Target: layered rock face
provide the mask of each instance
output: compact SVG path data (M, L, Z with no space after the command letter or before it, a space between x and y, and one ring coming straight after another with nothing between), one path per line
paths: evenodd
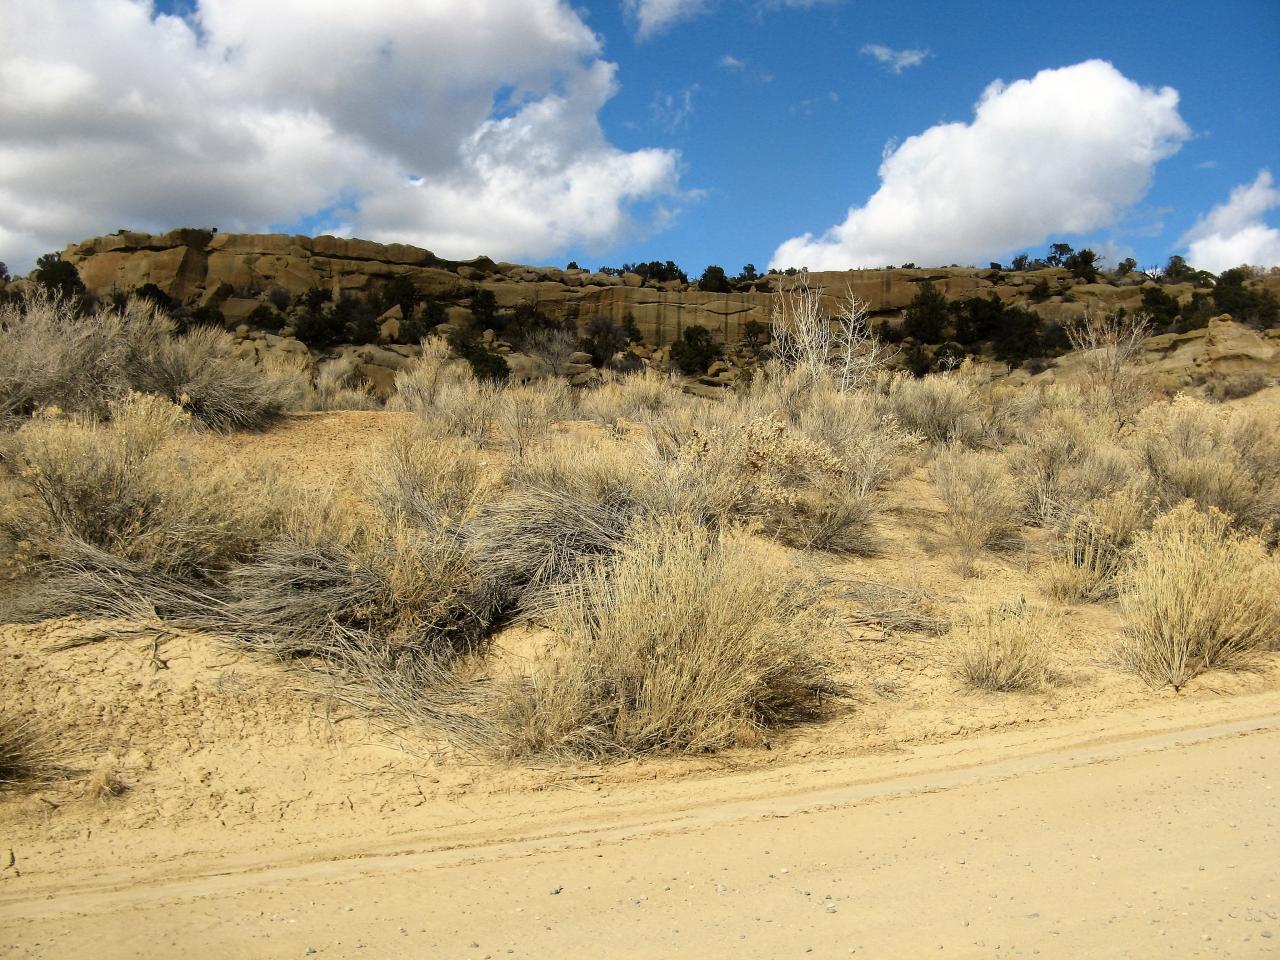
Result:
M196 230L179 230L160 235L125 232L70 245L62 256L77 266L83 282L96 294L133 290L150 282L180 302L219 308L232 326L245 318L271 291L282 290L292 296L318 288L335 294L372 295L395 276L406 276L422 294L465 309L477 290L490 290L501 309L529 302L551 317L606 317L619 322L631 314L647 343L658 348L680 338L685 328L696 323L712 331L725 343L737 343L748 320L768 324L776 292L795 281L776 274L738 285L732 293L706 293L690 283L645 281L631 273L620 277L587 271L497 263L485 258L462 262L444 260L419 247L322 236L218 234ZM1025 304L1047 319L1065 321L1095 305L1107 310L1140 302L1142 277L1071 287L1072 303L1057 297L1036 305L1027 302L1032 286L1044 276L1055 286L1069 284L1069 274L1056 269L1024 274L950 267L937 270L897 269L812 273L808 282L822 288L833 312L848 293L868 304L872 315L893 320L910 304L922 282L933 282L950 300L995 294L1003 300ZM1190 291L1166 287L1175 296Z

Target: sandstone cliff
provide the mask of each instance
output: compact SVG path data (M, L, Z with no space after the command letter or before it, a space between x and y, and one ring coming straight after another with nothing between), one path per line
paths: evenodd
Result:
M219 308L232 326L243 320L274 289L296 295L318 287L335 293L372 294L394 276L407 276L422 294L463 307L478 289L491 291L501 309L532 302L550 316L606 317L619 321L629 313L651 347L675 341L689 324L703 325L729 344L737 341L747 320L768 323L773 292L791 279L776 275L740 285L731 293L705 293L690 283L645 281L632 273L619 277L586 271L496 263L484 257L465 262L447 261L417 247L329 237L219 234L196 230L178 230L161 235L125 232L69 245L62 256L76 265L85 284L96 294L133 290L150 282L180 302ZM1139 303L1143 276L1124 278L1105 283L1081 284L1059 269L1016 274L987 269L867 270L810 274L810 281L825 288L834 308L846 290L869 304L874 315L892 320L910 303L922 282L931 281L952 300L995 293L1004 301L1025 304L1047 319L1064 321L1095 305L1108 310ZM1072 303L1056 296L1043 303L1029 304L1031 286L1044 277L1057 289L1070 289ZM1165 287L1174 296L1186 296L1190 286Z

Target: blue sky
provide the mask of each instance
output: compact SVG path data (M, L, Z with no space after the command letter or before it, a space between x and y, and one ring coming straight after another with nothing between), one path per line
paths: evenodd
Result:
M444 255L592 265L672 258L693 274L707 265L879 266L891 261L984 263L1060 240L1151 263L1192 252L1217 271L1240 261L1280 264L1280 111L1280 2L1025 5L993 14L990 5L964 2L905 5L864 0L611 0L570 5L562 0L279 0L269 5L243 0L6 0L0 34L0 258L21 271L42 251L110 229L216 225L225 230L325 231L418 243Z
M1197 218L1268 166L1280 175L1280 6L1272 0L1214 3L1104 3L1004 5L998 15L987 2L907 3L857 1L767 12L748 3L710 3L710 13L640 41L616 3L590 3L589 24L606 37L605 55L620 63L622 90L604 111L605 128L619 145L673 145L682 151L682 185L706 193L686 206L679 224L665 232L620 246L616 256L631 260L669 257L695 268L712 259L734 269L747 262L764 265L783 238L833 225L876 190L882 149L941 122L969 121L980 93L992 80L1029 78L1041 70L1101 57L1144 87L1174 86L1180 96L1179 111L1194 134L1177 154L1157 164L1150 192L1110 227L1075 235L1054 233L1069 242L1127 249L1143 264L1165 260ZM895 74L860 49L869 44L930 51L923 63ZM669 95L679 100L691 90L692 110L674 132L653 109L654 101ZM747 64L741 71L717 66L726 53ZM977 251L974 256L1006 256L1012 251Z

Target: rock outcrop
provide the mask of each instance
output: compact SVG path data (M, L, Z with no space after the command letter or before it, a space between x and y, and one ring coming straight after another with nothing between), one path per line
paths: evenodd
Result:
M795 280L775 274L738 284L732 292L710 294L689 283L647 281L635 274L616 275L494 262L484 257L462 262L445 260L420 247L332 237L226 234L187 229L160 235L124 232L71 245L63 252L92 292L102 295L152 284L179 302L219 309L231 327L243 321L276 290L293 297L315 289L342 294L371 295L395 277L406 277L421 294L447 304L454 322L480 289L492 294L500 310L531 303L554 318L633 318L646 343L656 348L673 342L693 323L708 328L725 343L737 343L748 320L768 324L776 292ZM1107 310L1139 304L1143 277L1128 277L1110 283L1080 284L1060 269L1014 274L990 269L952 268L933 270L911 269L858 270L809 274L810 283L823 287L832 311L848 293L867 303L874 317L895 320L910 303L923 282L933 282L950 300L995 294L1004 301L1026 305L1048 320L1069 320L1093 305ZM1043 303L1029 303L1032 286L1046 278L1053 289L1071 293L1069 302L1057 294ZM1174 296L1187 296L1190 286L1164 288Z

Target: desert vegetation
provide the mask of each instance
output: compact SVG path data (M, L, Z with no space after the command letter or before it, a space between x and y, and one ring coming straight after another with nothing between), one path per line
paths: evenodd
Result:
M345 356L322 365L259 361L238 352L228 334L200 325L182 332L158 304L138 298L87 312L51 295L0 305L1 533L24 588L5 618L89 617L109 639L114 621L199 632L337 679L349 701L488 757L609 759L753 746L782 729L858 712L845 632L852 623L937 637L956 683L1000 693L1051 689L1063 613L1086 604L1111 608L1125 623L1104 660L1150 684L1181 688L1205 670L1254 664L1280 630L1275 530L1280 518L1280 447L1273 419L1253 408L1150 394L1134 359L1149 326L1145 317L1087 318L1069 333L1081 356L1077 381L1011 386L970 361L917 377L903 370L851 295L832 318L803 277L778 299L767 352L750 380L710 401L682 391L680 379L658 370L606 371L580 387L558 378L506 383L466 353L474 343L427 337L397 375L384 410ZM353 474L324 484L231 458L212 464L204 452L213 435L265 429L296 412L364 411L394 424ZM941 600L926 588L870 583L854 588L845 574L891 555L905 530L923 539L961 585L1020 566L1031 577L1011 596ZM4 751L17 779L37 745L24 721L5 718ZM506 658L494 639L519 626L546 637L536 657ZM695 372L711 359L698 333L685 343Z

